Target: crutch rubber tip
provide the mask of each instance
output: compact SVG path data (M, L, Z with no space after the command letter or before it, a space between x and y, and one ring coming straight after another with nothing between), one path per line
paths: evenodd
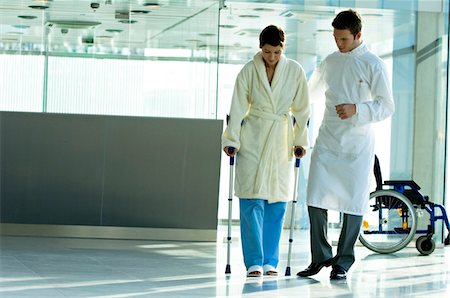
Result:
M231 267L228 263L226 266L225 274L230 274L231 272Z
M290 267L287 267L285 272L285 276L291 276L291 272Z

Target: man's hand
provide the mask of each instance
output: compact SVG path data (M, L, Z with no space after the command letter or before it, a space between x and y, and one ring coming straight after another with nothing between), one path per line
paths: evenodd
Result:
M340 104L335 106L336 110L337 115L338 113L339 118L343 120L351 117L356 114L356 105L354 104Z

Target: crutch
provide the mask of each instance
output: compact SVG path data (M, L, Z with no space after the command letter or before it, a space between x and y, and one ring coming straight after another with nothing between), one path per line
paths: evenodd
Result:
M229 184L229 188L228 209L228 225L227 246L227 262L226 267L225 274L231 274L230 257L231 233L232 210L232 208L233 188L234 178L234 155L230 157L230 173L229 178L230 176ZM233 154L235 152L235 148L233 147L228 147L228 152L229 154Z
M291 270L290 265L291 259L291 255L293 239L294 221L295 215L295 211L297 200L298 177L299 173L300 162L300 158L296 158L294 171L295 173L295 177L294 188L292 205L291 212L290 228L289 243L288 254L286 271L285 272L285 276L291 276ZM302 154L302 148L297 148L295 152L297 156Z

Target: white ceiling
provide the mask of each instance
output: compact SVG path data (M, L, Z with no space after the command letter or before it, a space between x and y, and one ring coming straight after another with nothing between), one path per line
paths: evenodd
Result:
M39 1L25 0L0 0L0 52L43 52L47 50L53 54L108 55L141 57L154 55L160 57L186 57L204 59L210 59L216 55L218 49L222 59L229 62L247 60L258 48L258 35L262 28L272 23L285 27L288 35L287 46L287 53L296 57L307 55L324 55L335 49L330 27L336 12L348 7L328 7L320 4L328 1L261 0L245 0L225 1L225 6L219 12L220 0L157 0L153 1L135 0L107 0L97 1L81 0L77 1L67 0ZM409 34L414 30L415 14L409 10L376 9L372 8L377 1L355 1L362 4L357 9L362 14L364 22L363 33L367 42L382 51L391 51L393 35ZM31 5L45 5L47 9L32 9ZM159 3L158 8L143 5L150 2ZM100 4L96 10L91 8L92 2ZM25 19L18 16L31 16L35 19Z

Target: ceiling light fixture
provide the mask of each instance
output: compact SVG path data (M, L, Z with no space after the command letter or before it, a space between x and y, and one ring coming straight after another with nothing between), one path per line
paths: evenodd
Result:
M133 24L137 23L137 20L129 20L125 19L123 20L119 20L120 23L129 24Z
M238 27L235 25L231 25L223 24L218 26L221 28L230 29L232 29Z
M19 15L18 18L30 20L32 19L36 19L37 17L38 16L24 15Z
M256 8L252 9L255 11L262 12L272 12L275 10L271 8L259 7L260 8Z
M101 22L89 21L69 20L51 20L47 22L46 21L46 25L50 27L52 26L60 28L81 29L87 29L92 28L101 24Z
M122 29L106 29L105 31L112 33L119 33L123 31Z
M129 12L136 14L147 14L152 11L146 10L132 10Z
M157 2L144 2L143 5L144 7L156 9L160 8L162 6Z
M49 6L41 5L29 5L31 6L27 6L30 8L39 10L43 10L49 8Z
M246 14L242 14L244 15L239 15L240 18L260 18L260 16L256 15Z
M321 33L329 33L334 32L330 29L317 29L316 32Z
M12 25L12 27L20 29L27 29L31 27L28 25L24 25L20 24L18 25Z

